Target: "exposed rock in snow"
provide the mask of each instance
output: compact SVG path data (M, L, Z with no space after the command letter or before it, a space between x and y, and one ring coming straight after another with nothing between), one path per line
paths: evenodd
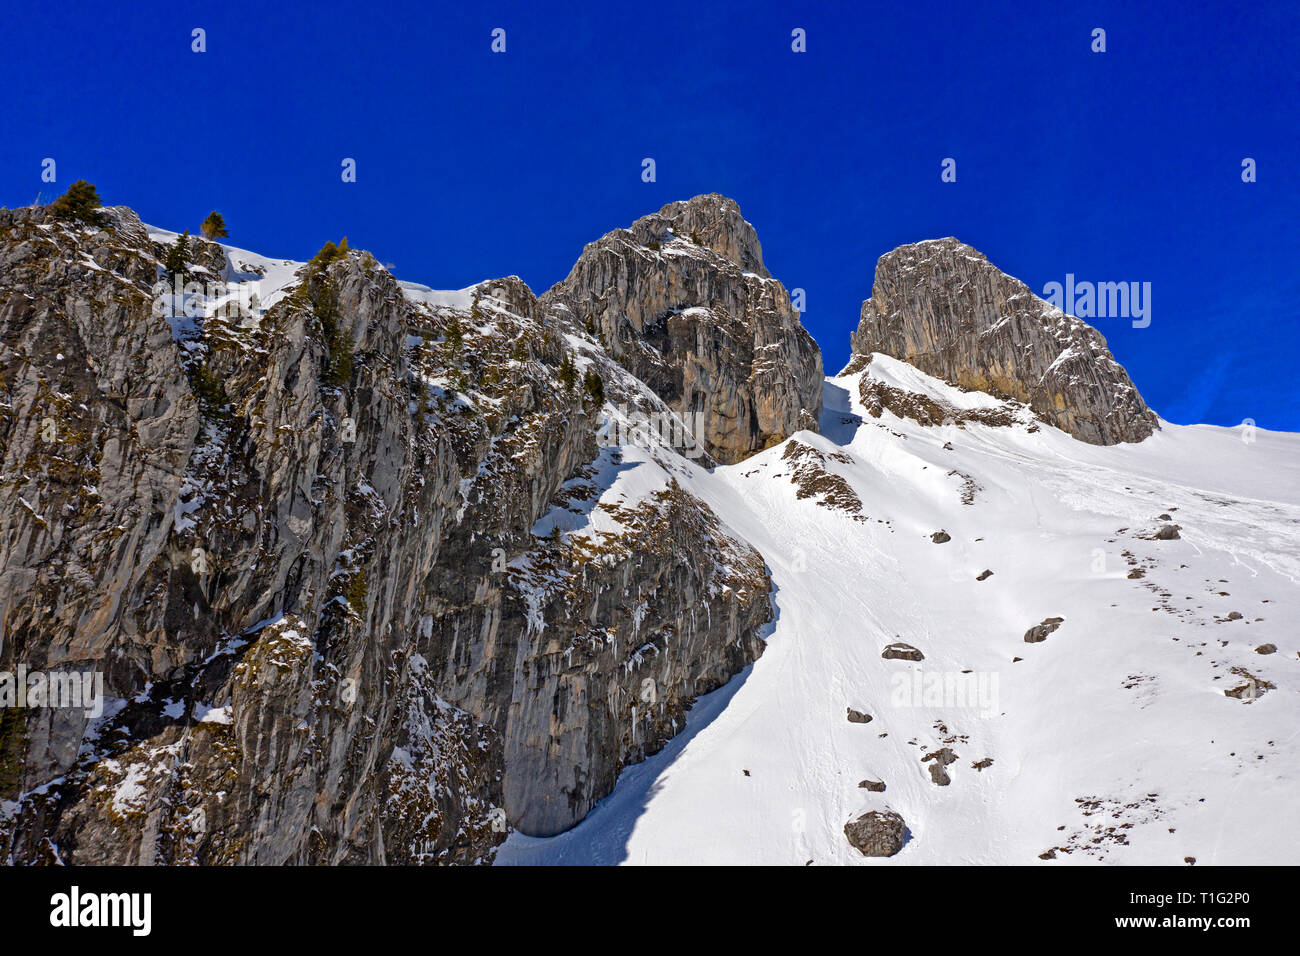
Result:
M931 753L927 754L922 758L923 762L935 761L941 766L947 766L953 763L958 759L956 754L948 747L943 747Z
M827 456L813 447L792 438L786 445L781 459L789 465L791 479L796 487L796 498L801 499L812 499L822 507L843 512L860 522L869 520L863 512L863 502L845 478L831 470L827 463ZM845 462L843 453L830 456L836 461Z
M861 852L862 856L890 857L898 853L902 847L905 839L906 827L902 817L894 811L870 811L844 826L844 832L850 844Z
M928 766L928 771L931 778L932 782L939 786L947 786L951 784L951 779L944 766L938 763L933 763Z
M1064 623L1064 617L1047 617L1041 623L1030 628L1024 635L1024 643L1039 643L1044 641Z
M1245 682L1223 691L1226 696L1247 701L1252 701L1264 695L1267 691L1277 689L1275 684L1256 675L1242 667L1233 667L1230 671L1237 677L1244 678Z
M932 782L939 786L948 786L951 782L951 778L947 772L946 768L957 760L957 755L947 746L934 752L927 754L922 758L922 763L929 763L928 770Z

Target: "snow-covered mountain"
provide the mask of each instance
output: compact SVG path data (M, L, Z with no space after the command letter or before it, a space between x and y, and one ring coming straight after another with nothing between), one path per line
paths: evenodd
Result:
M538 298L514 276L450 293L395 279L368 254L328 247L306 264L196 239L180 288L164 266L177 234L148 228L119 206L88 227L54 220L43 209L0 211L0 372L6 385L0 513L0 668L102 673L109 701L102 716L52 708L5 711L0 743L0 850L10 862L323 863L1296 863L1300 841L1284 823L1300 753L1299 642L1292 621L1300 596L1300 435L1160 422L1095 330L1044 302L953 238L906 246L882 256L845 371L823 379L820 355L735 203L714 194L671 205L589 245L565 280Z

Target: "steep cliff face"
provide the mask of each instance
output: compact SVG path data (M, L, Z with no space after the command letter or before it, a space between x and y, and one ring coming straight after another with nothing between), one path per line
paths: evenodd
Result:
M863 304L860 323L851 340L857 363L876 352L888 354L950 383L1025 403L1045 421L1086 442L1104 445L1142 440L1159 427L1157 415L1146 406L1126 371L1114 360L1101 333L1034 295L1023 283L1001 272L976 250L950 237L903 246L881 257L877 265L871 298Z
M597 446L595 401L587 394L580 409L555 408L555 396L582 394L547 377L515 382L511 370L534 354L557 369L568 352L575 379L597 377L608 396L603 415L618 416L613 404L641 408L654 396L562 315L546 314L519 279L483 285L468 312L443 305L430 308L421 322L444 329L441 343L419 356L422 373L434 389L479 382L438 413L453 424L460 464L458 517L443 546L453 559L437 565L426 582L415 646L439 672L441 695L499 729L505 740L504 800L512 822L528 834L552 834L575 824L611 788L620 768L655 751L682 726L683 715L696 696L716 687L762 653L758 632L771 615L767 572L761 555L723 529L704 503L677 487L657 460L627 460L617 445ZM640 471L638 492L629 496L615 481L630 470ZM451 325L460 344L449 348L446 331ZM677 458L672 447L659 448L661 460Z
M113 209L100 229L55 222L44 209L0 210L0 444L0 669L102 673L110 706L100 718L69 708L6 709L0 741L0 857L19 862L488 862L512 825L543 834L569 827L612 787L619 768L657 750L678 728L694 697L721 684L760 654L771 586L762 558L671 479L672 448L639 462L599 443L598 429L616 412L601 392L650 407L660 400L553 302L539 303L519 279L501 279L450 296L399 284L366 254L323 256L301 268L290 287L247 307L197 296L158 296L163 251L129 210ZM197 246L190 270L199 277L254 278L213 243ZM697 224L727 255L748 256L747 236ZM752 382L757 372L717 367L721 382ZM617 479L634 466L651 475L629 492ZM771 412L784 428L798 417L782 404Z
M109 228L95 232L42 220L39 209L4 213L3 372L11 397L5 414L6 496L34 507L5 512L5 669L100 670L113 703L106 717L87 725L81 711L49 708L20 711L18 766L7 819L6 848L18 860L259 862L376 861L385 855L379 810L393 744L384 731L416 707L441 718L413 731L449 765L457 750L434 742L491 735L442 704L415 680L407 639L415 623L408 593L439 557L441 526L458 491L449 431L421 424L410 412L404 299L393 280L355 257L312 272L296 295L250 322L213 314L197 321L160 312L152 293L161 253L129 211L118 210ZM465 753L488 770L475 775L473 800L459 801L420 835L429 853L461 861L478 858L494 843L484 822L499 797L500 762ZM428 789L444 799L456 773L444 765ZM28 437L32 421L54 423L51 441Z
M803 429L816 429L821 407L822 368L820 350L802 325L785 288L764 269L757 235L731 199L712 194L672 204L587 246L569 276L542 296L543 303L594 332L612 356L650 387L676 412L689 416L703 413L704 444L717 461L734 463Z

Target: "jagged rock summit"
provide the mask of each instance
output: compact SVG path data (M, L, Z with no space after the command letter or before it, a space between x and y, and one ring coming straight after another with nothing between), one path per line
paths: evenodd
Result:
M821 409L823 372L820 350L803 326L786 290L764 267L758 237L733 200L714 193L674 203L586 246L568 277L539 298L542 306L568 313L577 323L597 335L611 356L654 390L676 412L688 417L702 416L703 441L709 454L722 463L734 463L803 429L816 430Z
M975 249L951 237L902 246L882 256L877 264L871 298L862 304L860 323L850 342L857 363L880 351L950 383L1025 403L1043 420L1086 442L1101 445L1140 441L1159 428L1159 417L1147 407L1124 368L1113 358L1100 332L1033 294L1024 283L1002 272Z

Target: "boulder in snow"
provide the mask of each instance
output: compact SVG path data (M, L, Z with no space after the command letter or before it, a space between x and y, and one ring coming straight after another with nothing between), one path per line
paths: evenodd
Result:
M1064 620L1062 617L1047 617L1040 624L1030 628L1024 635L1024 642L1029 643L1037 643L1042 642L1062 624Z
M951 780L945 768L957 760L957 756L950 747L945 747L925 755L922 759L923 763L933 761L928 768L932 781L939 786L949 786Z
M856 820L845 824L844 831L849 843L856 848L865 856L889 857L894 855L902 848L906 831L906 827L902 817L893 811L869 811Z
M946 766L956 761L957 756L950 747L943 747L943 748L925 755L922 759L924 763L932 760L936 761L939 765Z

